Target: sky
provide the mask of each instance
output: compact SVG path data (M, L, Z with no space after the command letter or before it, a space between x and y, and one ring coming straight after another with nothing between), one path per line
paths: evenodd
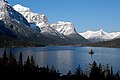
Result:
M12 6L16 4L20 4L26 7L28 7L34 12L38 13L42 13L46 15L48 19L49 23L56 23L58 21L62 21L73 22L78 33L79 32L83 32L89 30L94 30L92 31L103 29L104 31L111 32L120 32L120 0L7 0Z

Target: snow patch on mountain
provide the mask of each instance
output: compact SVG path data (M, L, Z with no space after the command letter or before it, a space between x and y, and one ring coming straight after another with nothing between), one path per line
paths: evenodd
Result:
M30 9L19 4L17 4L13 6L13 8L24 16L28 21L29 22L35 22L36 24L38 23L45 22L43 23L48 23L47 17L43 14L40 14L32 12Z
M16 11L23 12L28 12L32 11L28 8L20 5L21 4L17 4L14 6L13 7Z
M113 39L120 38L120 32L113 32L109 33L113 38Z

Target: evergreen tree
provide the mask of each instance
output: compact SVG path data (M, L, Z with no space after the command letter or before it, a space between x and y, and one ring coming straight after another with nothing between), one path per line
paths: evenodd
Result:
M35 61L32 55L31 58L31 63L32 67L35 66Z
M100 77L100 72L96 62L94 61L92 65L90 76L90 79L93 80L98 80Z
M4 48L3 59L3 64L7 64L8 59L6 53L6 48Z
M23 61L22 56L22 52L20 52L19 57L19 67L22 68L23 66Z
M69 76L73 75L72 74L71 70L68 70L70 71L66 74Z
M77 69L76 67L76 75L78 76L82 75L83 72L82 71L80 66L79 64Z
M10 48L10 53L9 60L9 64L13 64L13 57L12 52L12 48Z
M113 69L111 65L111 78L113 75Z
M99 67L100 72L102 75L102 64L100 62Z
M115 80L120 80L120 77L118 71L115 76Z
M28 55L27 60L24 66L24 71L29 73L31 71L30 60L29 56Z
M106 65L105 74L105 78L109 76L110 75L109 64Z
M17 63L16 59L14 55L12 55L13 57L13 64L17 65Z
M26 66L29 70L30 66L30 59L28 55L26 63Z

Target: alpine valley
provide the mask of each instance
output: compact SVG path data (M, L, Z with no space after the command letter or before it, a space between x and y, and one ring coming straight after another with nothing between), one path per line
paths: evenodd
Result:
M29 8L22 6L19 4L18 4L13 7L6 1L4 0L0 0L0 44L1 48L3 46L37 46L54 45L77 45L89 43L89 41L77 33L75 29L74 24L71 22L58 21L57 23L49 24L47 17L46 18L45 14L40 14L32 12Z

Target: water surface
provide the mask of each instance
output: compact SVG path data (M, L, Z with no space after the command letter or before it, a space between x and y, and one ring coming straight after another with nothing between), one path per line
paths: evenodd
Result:
M69 70L74 71L77 66L78 68L78 65L80 65L84 71L85 72L91 69L89 67L89 63L93 63L91 62L96 61L98 64L101 63L104 65L103 67L104 69L106 64L108 64L113 67L114 72L116 72L120 70L120 48L110 48L94 47L86 47L70 46L48 46L44 47L38 47L22 48L12 48L12 51L17 60L18 60L20 51L22 51L23 55L23 60L26 61L28 55L30 56L34 55L33 56L35 60L37 66L38 65L40 67L46 67L48 64L51 68L53 64L55 68L59 70L59 72L66 74ZM91 56L89 53L88 55L88 53L90 49L93 49L94 52L96 53ZM0 55L2 58L3 52L3 48L0 48ZM9 56L9 48L7 48L7 53Z

